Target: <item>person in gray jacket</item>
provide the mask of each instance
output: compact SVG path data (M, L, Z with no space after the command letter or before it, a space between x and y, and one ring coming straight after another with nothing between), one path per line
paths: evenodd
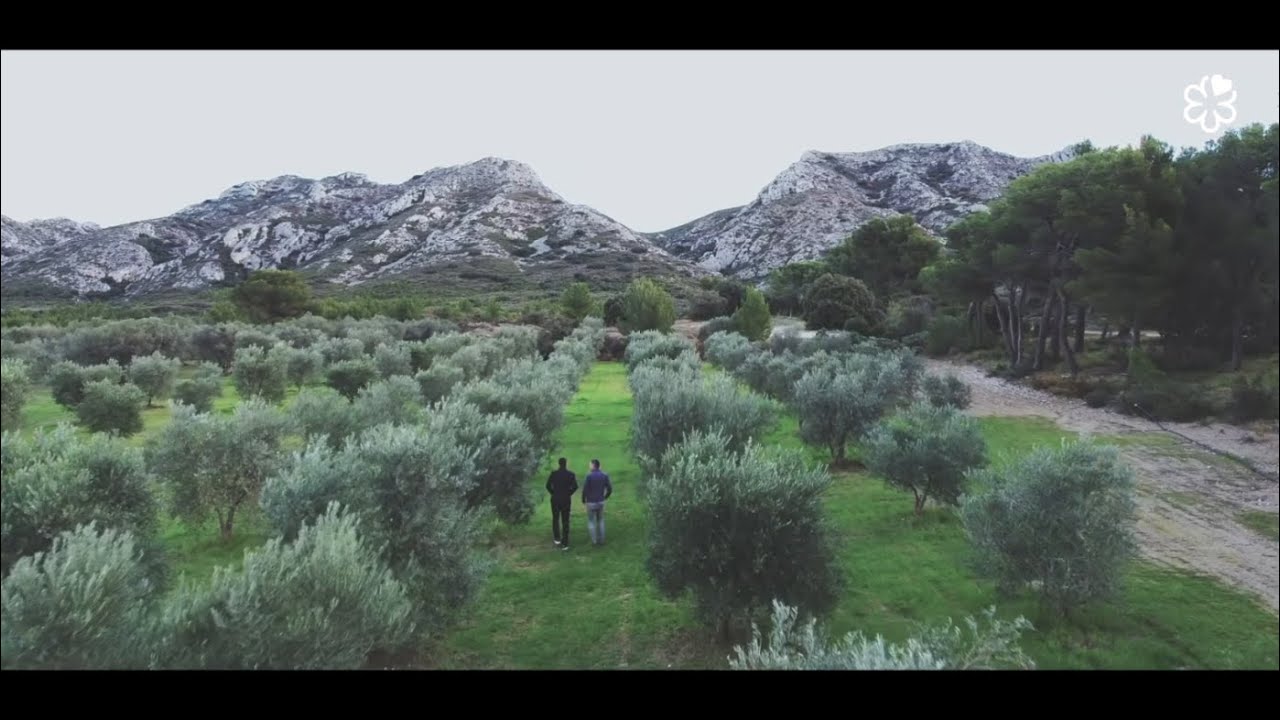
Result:
M600 470L600 463L599 459L592 459L591 464L591 471L586 477L582 488L582 499L587 511L587 525L592 544L596 546L603 546L605 539L605 530L604 511L605 503L611 495L613 490L609 476Z

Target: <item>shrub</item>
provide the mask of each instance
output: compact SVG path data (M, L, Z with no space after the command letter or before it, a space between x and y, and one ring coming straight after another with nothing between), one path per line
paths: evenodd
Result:
M280 342L275 335L250 327L243 327L236 332L235 339L236 349L256 348L265 351L271 350Z
M750 618L776 597L820 614L833 608L837 600L840 581L821 497L831 482L825 471L807 468L799 454L768 455L750 443L738 454L724 435L695 432L663 454L662 471L650 479L647 489L651 518L647 567L662 594L673 599L691 591L699 618L719 628L722 639L728 639L733 620Z
M382 344L375 349L373 358L374 364L380 377L385 379L395 376L412 376L413 373L409 346L404 343L399 342L392 344Z
M37 430L29 437L4 433L2 454L3 474L3 526L0 559L6 572L18 558L49 550L58 534L73 531L77 526L96 522L101 527L131 531L137 538L150 538L154 535L156 519L156 501L149 485L141 450L127 446L122 440L101 435L80 438L70 426L64 424L49 432Z
M624 304L624 299L622 295L613 295L606 299L603 308L603 320L606 326L613 327L620 327L623 319L625 307Z
M545 376L532 376L519 380L509 376L501 381L489 380L474 382L457 386L451 396L476 406L484 412L493 415L509 414L519 418L525 422L533 436L534 442L540 452L550 449L554 435L563 424L563 409L571 390L552 378Z
M673 335L668 335L655 331L640 331L630 335L624 358L629 371L633 370L640 364L651 358L660 356L675 359L679 358L683 354L694 352L694 345L684 337Z
M950 407L918 404L899 415L885 420L871 432L863 444L863 458L869 470L884 479L890 486L911 491L915 499L914 512L920 516L929 497L951 505L958 505L967 471L986 465L986 446L976 421L960 414Z
M591 295L590 288L586 282L574 282L566 288L561 297L561 306L565 314L575 322L579 322L595 311L596 304Z
M736 332L721 332L713 335L706 340L705 346L707 359L712 363L730 372L734 372L753 355L759 355L760 351L753 347L746 338Z
M278 403L284 399L287 388L287 358L279 352L268 352L256 347L237 349L233 371L233 379L238 392L243 398L257 397L271 403Z
M405 324L402 336L403 340L413 342L427 340L438 335L457 332L457 325L447 321L429 318L415 321Z
M370 360L362 358L358 360L345 360L332 365L327 372L327 384L349 399L354 398L360 390L370 384L378 375L377 370Z
M363 428L384 424L403 425L416 424L421 420L423 413L423 406L418 384L411 378L402 375L398 375L369 385L361 390L352 404L358 426Z
M0 363L0 428L15 429L21 424L23 407L30 393L32 385L27 364L22 361L12 360L5 358Z
M698 340L705 343L713 334L720 332L734 332L733 318L725 316L718 316L708 320L699 328L698 335Z
M417 373L415 379L418 384L420 393L425 403L433 403L447 397L455 386L463 382L465 375L463 370L450 364L442 363L435 363L428 369Z
M302 433L305 439L309 441L322 436L326 437L329 445L334 448L340 448L344 446L348 437L357 433L361 429L360 422L352 403L331 388L308 388L301 391L287 408L292 425Z
M288 428L285 415L259 400L252 399L239 404L232 415L198 414L192 409L180 406L175 408L172 419L148 445L148 466L171 491L174 514L186 521L200 523L211 513L217 516L221 536L225 539L232 537L236 515L243 503L256 497L264 482L282 463L281 443Z
M312 524L304 527L293 542L286 544L277 537L255 552L246 552L242 570L218 568L208 587L187 585L166 614L165 628L175 651L171 664L181 667L228 669L359 669L374 649L399 647L411 637L413 608L408 592L363 537L357 518L332 506Z
M426 426L429 433L452 437L456 445L474 450L479 461L473 485L465 490L464 498L467 508L477 508L487 505L493 507L499 519L508 524L525 524L531 519L534 509L534 499L529 490L528 482L538 468L540 453L532 434L523 420L508 414L486 414L473 405L457 401L450 401L433 406Z
M1014 463L974 474L975 484L985 490L962 501L961 512L965 528L974 546L980 571L996 580L1005 592L1035 583L1042 598L1064 614L1076 606L1116 594L1124 571L1135 550L1134 533L1135 518L1134 483L1131 471L1121 463L1116 448L1073 441L1058 448L1039 448Z
M927 401L934 407L949 407L961 410L966 409L970 406L972 395L970 387L953 374L949 374L941 377L932 375L925 377L923 384L923 390Z
M201 326L193 331L189 339L189 345L192 350L193 359L217 364L224 369L229 369L233 363L236 346L235 334L225 325L218 326Z
M129 367L128 374L129 381L141 389L146 396L146 404L150 408L154 399L167 397L172 390L182 363L175 358L166 358L157 352L149 356L134 357Z
M91 522L59 535L48 552L41 552L18 560L0 588L4 621L0 626L3 663L6 668L59 669L119 669L148 667L151 648L145 631L150 625L151 599L154 589L131 533L108 528L101 530Z
M925 352L932 356L941 356L950 353L953 349L962 351L969 350L967 322L963 318L946 315L937 315L930 322L926 331L925 346Z
M415 372L430 368L437 359L448 358L462 348L472 343L474 338L468 335L457 333L443 333L420 342L410 343L410 353L411 365Z
M253 271L247 280L235 288L233 299L242 312L255 323L266 323L303 315L311 298L311 291L302 275L295 271L265 269Z
M809 329L825 329L836 330L843 329L849 321L853 322L852 328L862 335L871 335L878 326L876 299L867 286L857 279L830 274L818 277L804 295L804 318Z
M623 329L628 332L651 330L666 332L670 330L675 319L674 301L667 291L651 279L641 278L632 281L622 299L622 315L620 319Z
M1232 420L1236 422L1245 422L1261 419L1273 419L1280 417L1279 398L1276 387L1268 385L1262 375L1251 379L1239 377L1232 383L1229 410Z
M809 371L795 383L793 401L801 424L800 433L805 442L827 446L836 462L844 461L848 443L862 437L887 412L897 404L908 380L900 361L882 357L854 355L846 357L841 364L827 364Z
M1109 386L1103 385L1098 385L1093 388L1085 395L1084 400L1089 407L1096 408L1104 407L1111 403L1115 396L1115 390Z
M852 632L832 643L816 626L816 619L799 626L797 610L775 601L769 643L764 646L758 627L753 627L753 641L746 649L736 646L729 666L735 670L848 670L1035 669L1034 661L1022 651L1019 645L1021 633L1032 628L1031 623L1021 616L1008 622L996 619L994 606L983 612L988 627L980 628L978 621L971 616L964 619L968 632L948 621L939 627L930 628L898 645L891 644L878 634L873 641L858 632Z
M648 469L653 470L668 448L680 442L689 433L697 430L722 434L731 451L740 451L752 438L758 438L775 424L779 409L776 403L752 393L741 391L730 377L720 375L705 379L695 374L681 374L641 365L633 375L634 405L632 420L632 441L634 450Z
M697 291L690 300L687 315L691 319L697 321L705 320L724 315L729 311L726 306L725 299L716 293L704 291Z
M744 300L732 317L735 330L751 340L758 341L768 339L772 326L772 318L763 294L755 288L747 288Z
M926 296L912 296L894 299L889 303L886 322L887 328L893 337L901 338L925 332L928 327L933 315L933 305L931 299Z
M365 358L364 345L360 340L351 338L332 338L318 344L315 348L320 351L326 365L334 365L346 361L361 360Z
M131 384L118 384L106 380L87 383L84 392L84 397L76 407L76 413L79 424L92 432L116 432L127 437L144 429L141 410L145 397L143 391Z
M319 351L308 348L303 349L291 348L283 353L285 360L285 372L287 381L292 385L299 388L315 380L320 376L324 363L323 355Z

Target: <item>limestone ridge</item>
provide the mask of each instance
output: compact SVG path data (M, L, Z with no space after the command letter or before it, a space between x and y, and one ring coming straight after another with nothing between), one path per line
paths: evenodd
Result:
M334 283L357 285L437 264L503 257L519 268L550 262L572 262L574 255L623 253L694 275L707 273L673 258L639 234L589 207L571 204L546 187L526 164L488 157L469 164L432 170L395 185L378 184L352 172L316 180L287 176L235 185L220 195L166 217L105 228L63 220L40 220L24 223L3 217L3 280L49 286L81 296L105 293L132 298L170 289L197 289L233 283L253 270L263 268L299 269Z
M774 179L746 206L721 210L674 229L648 235L651 240L673 254L709 270L748 279L760 279L774 269L791 262L815 259L869 219L908 213L929 231L939 235L947 226L998 197L1011 181L1043 163L1066 161L1074 155L1071 149L1035 158L1019 158L967 141L947 144L905 144L861 153L825 153L809 151Z

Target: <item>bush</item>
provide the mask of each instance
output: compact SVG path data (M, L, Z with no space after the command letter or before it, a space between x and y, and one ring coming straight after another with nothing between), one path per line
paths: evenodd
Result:
M171 392L182 363L175 358L166 358L157 352L149 356L134 357L129 367L128 374L129 381L141 389L146 396L146 405L151 408L153 399L167 397Z
M1232 383L1229 413L1234 422L1245 422L1262 419L1275 419L1280 416L1279 397L1276 387L1268 385L1262 375L1251 379L1239 377Z
M938 315L931 320L926 331L925 346L925 352L932 356L943 356L954 350L966 351L970 349L968 324L965 319L959 317L944 315Z
M90 368L80 366L70 362L63 361L54 365L48 375L48 380L54 400L67 409L74 410L84 398L86 384L95 380L100 380L119 383L123 375L118 366L114 362Z
M18 560L0 588L4 622L0 626L3 663L6 668L55 669L111 669L144 668L149 665L151 647L146 630L150 625L153 587L131 533L108 528L100 530L92 522L60 535L49 550Z
M768 339L772 326L772 320L767 303L762 293L754 288L747 288L743 303L732 316L735 329L750 340L757 341Z
M315 348L320 351L326 365L334 365L346 361L352 361L365 359L364 345L360 340L351 338L332 338L318 344Z
M282 533L310 522L317 510L336 500L360 516L369 546L381 548L380 555L414 598L417 631L426 635L443 627L477 592L485 569L472 550L481 536L477 516L463 507L462 496L473 485L477 463L476 450L459 446L448 434L431 433L419 425L369 429L338 452L313 442L304 454L296 455L285 471L274 476L263 491L263 509L275 528Z
M625 308L624 303L624 299L622 295L613 295L606 299L603 308L603 320L606 326L613 327L620 327L622 323Z
M1116 448L1074 441L1059 448L1040 447L1019 460L1002 467L975 473L974 482L985 491L963 499L961 513L967 533L975 548L980 571L997 580L1002 590L1007 592L1034 583L1042 599L1064 613L1084 603L1116 595L1126 566L1135 553L1134 529L1135 523L1134 479L1130 470L1121 463Z
M567 287L561 297L561 306L564 312L568 317L577 322L592 314L595 310L596 304L591 295L590 288L585 282L575 282Z
M301 391L288 407L289 417L294 428L301 432L308 442L323 435L331 447L338 449L344 446L348 437L357 433L362 428L352 403L331 388L308 388Z
M268 352L256 347L237 349L232 376L238 393L245 398L257 397L271 403L279 403L285 398L287 387L287 358L279 352Z
M746 338L736 332L720 332L707 339L705 346L707 359L712 363L732 373L744 364L751 356L761 354L759 350L751 345Z
M418 372L415 378L424 402L429 404L441 400L449 395L453 388L464 380L465 374L463 370L450 364L442 363L435 363L429 369Z
M438 335L457 332L458 328L456 324L447 321L435 319L423 319L405 324L402 336L402 340L413 342L431 339Z
M23 407L30 393L32 385L26 362L4 359L0 363L0 429L15 429L21 424Z
M793 404L801 424L800 435L807 443L822 445L830 449L834 461L841 462L845 459L847 444L860 438L887 412L901 401L901 395L910 381L899 359L876 356L852 355L835 364L829 363L809 371L795 383Z
M926 296L911 296L892 300L889 304L886 322L887 328L893 337L901 338L925 332L928 327L933 316L933 304L930 298Z
M92 432L116 432L124 436L135 434L143 429L141 411L145 396L142 390L131 384L117 384L106 380L86 383L84 397L76 407L76 413L79 424Z
M1085 395L1084 400L1089 407L1096 408L1104 407L1111 403L1115 396L1115 390L1109 386L1103 385L1098 385L1093 388Z
M722 639L728 639L733 619L749 619L776 597L815 613L827 612L837 603L840 579L821 497L831 481L824 471L807 468L799 454L768 455L750 443L738 454L724 435L695 432L663 454L662 472L650 479L647 489L651 518L647 567L661 593L673 600L691 591L699 618L720 628Z
M235 339L236 349L256 348L265 351L270 351L280 342L275 335L250 327L243 327L236 332Z
M239 404L232 415L198 414L191 408L175 406L172 420L148 445L148 466L171 491L174 515L189 522L200 523L211 514L216 515L222 538L229 539L233 533L236 514L245 502L255 497L268 476L275 472L282 462L281 443L289 427L285 415L259 400L252 399Z
M926 376L923 383L923 389L926 399L932 406L940 408L949 407L961 410L966 409L971 405L972 393L970 387L952 373L942 377L931 375Z
M1184 422L1193 421L1209 415L1213 412L1212 404L1201 389L1195 386L1175 384L1165 373L1158 368L1146 352L1139 348L1130 350L1125 387L1121 396L1121 411L1158 419Z
M696 374L679 374L642 365L632 376L634 391L634 407L632 419L632 443L637 455L649 470L653 470L668 448L682 441L688 433L695 431L717 432L723 436L730 450L736 452L745 447L749 440L759 437L775 425L780 408L776 403L752 393L742 391L730 377L719 375L705 379Z
M49 432L37 430L28 438L6 433L2 439L3 491L3 529L0 541L0 560L6 573L18 558L49 550L58 535L85 524L96 523L101 527L131 531L138 538L152 538L156 527L156 502L149 484L141 451L128 446L121 440L100 435L80 438L70 426L64 424Z
M653 280L646 278L640 278L633 281L628 287L622 301L623 306L620 320L622 328L629 333L647 330L666 332L670 330L675 320L674 302L670 294Z
M509 376L500 381L488 380L469 383L457 386L451 396L476 406L484 412L493 415L510 414L524 421L532 434L537 448L540 452L550 449L554 434L562 427L564 406L572 392L564 384L548 376L532 374L521 379Z
M472 486L466 489L464 498L467 508L491 506L502 521L509 524L525 524L531 519L534 509L534 499L529 490L529 480L537 470L540 459L539 449L532 434L523 420L510 414L486 414L472 405L457 400L434 405L426 425L428 433L451 437L458 446L473 450L480 461Z
M255 323L266 323L303 315L311 299L311 291L302 275L295 271L264 269L253 271L247 280L237 286L233 294L233 300L243 313Z
M202 378L181 380L175 385L173 397L176 402L190 406L199 412L207 413L213 410L215 400L221 396L222 390L222 384L220 378L206 377Z
M863 444L863 458L869 470L884 479L890 486L911 491L915 499L915 515L921 515L928 498L958 506L967 471L986 465L986 448L977 422L948 407L918 404L899 415L884 421L871 432Z
M411 365L416 372L430 368L435 360L450 357L459 350L473 342L474 338L468 335L457 333L445 333L434 336L427 340L410 344L410 353Z
M643 331L630 334L624 357L629 372L650 358L661 356L675 360L684 354L691 354L695 351L693 344L684 337L664 334L656 331Z
M352 405L358 427L365 428L383 424L402 425L417 424L423 417L423 406L418 384L409 377L398 375L369 385L360 391Z
M700 342L705 342L714 334L718 332L734 332L733 319L724 315L708 319L699 329L697 337Z
M310 348L304 349L293 348L284 352L286 378L289 384L299 388L315 380L320 376L324 363L323 355L318 351Z
M1023 652L1018 644L1022 631L1032 629L1031 623L1021 616L1010 622L996 619L994 606L983 612L988 627L983 629L972 616L965 618L968 633L948 620L942 626L928 629L899 645L890 644L878 635L872 641L856 631L833 643L816 627L816 619L799 626L797 610L775 601L769 643L764 646L758 627L753 627L753 641L746 649L736 646L729 666L735 670L848 670L1035 669L1034 661Z
M193 351L194 360L216 363L225 370L230 368L233 362L236 348L236 340L235 333L228 327L224 325L218 326L203 326L196 329L190 336L189 344Z
M413 376L409 345L399 342L393 344L381 344L375 350L373 360L379 376L384 379L396 376Z
M167 612L164 624L175 656L169 662L178 667L228 669L357 669L365 665L372 650L399 647L411 637L413 606L405 587L398 581L370 544L364 541L358 519L332 505L314 524L303 527L295 540L288 544L275 538L255 552L246 553L242 570L218 568L209 586L187 585Z
M345 360L332 365L327 372L327 384L349 399L355 398L359 391L371 383L378 375L377 370L370 360L363 358L359 360Z
M804 318L809 329L821 329L838 330L844 328L852 320L852 329L863 335L872 335L879 324L876 308L876 299L867 286L857 279L830 274L825 274L817 279L805 294L804 306Z

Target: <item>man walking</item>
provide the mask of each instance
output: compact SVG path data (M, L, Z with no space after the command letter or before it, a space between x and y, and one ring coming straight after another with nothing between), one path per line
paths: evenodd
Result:
M567 461L564 457L558 459L559 468L551 473L547 482L546 488L551 497L551 506L553 522L553 538L554 544L564 550L569 550L570 532L569 521L572 499L578 488L575 474L567 469Z
M587 521L589 533L593 545L602 546L605 540L605 533L604 510L605 502L611 495L613 490L609 476L600 470L600 463L599 459L592 459L591 464L592 469L584 481L582 498L587 510Z

